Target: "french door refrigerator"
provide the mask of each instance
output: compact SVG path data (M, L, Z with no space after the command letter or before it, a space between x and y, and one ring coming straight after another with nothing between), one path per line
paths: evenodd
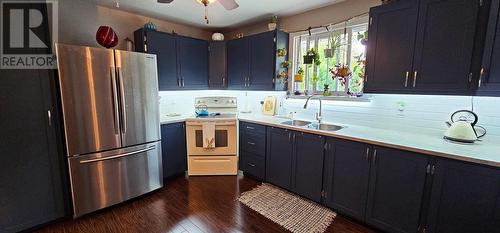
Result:
M64 124L74 215L76 217L119 203L157 189L163 187L160 134L156 55L97 48L58 44L56 46L61 97L64 120Z

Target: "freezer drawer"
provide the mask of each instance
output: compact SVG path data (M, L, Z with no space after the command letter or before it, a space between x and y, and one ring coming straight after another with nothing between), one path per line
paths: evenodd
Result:
M159 188L163 186L162 172L161 145L159 142L155 142L138 146L88 155L73 157L69 158L70 171L74 211L74 217L78 217L83 215L124 201L141 195Z

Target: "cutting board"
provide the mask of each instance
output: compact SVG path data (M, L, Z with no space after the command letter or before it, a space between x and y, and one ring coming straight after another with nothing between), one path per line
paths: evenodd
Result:
M267 96L266 98L265 96L264 103L262 109L262 113L265 115L273 116L275 114L276 106L276 97L272 96Z

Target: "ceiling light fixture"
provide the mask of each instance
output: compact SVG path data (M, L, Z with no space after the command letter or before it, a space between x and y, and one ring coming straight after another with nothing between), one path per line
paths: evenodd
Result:
M203 5L204 5L205 9L205 20L207 24L209 24L208 13L208 5L216 1L217 0L195 0L199 3Z

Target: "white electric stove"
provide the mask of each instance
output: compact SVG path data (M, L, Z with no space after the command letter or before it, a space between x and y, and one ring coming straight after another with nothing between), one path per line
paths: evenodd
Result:
M201 175L236 175L238 170L237 145L237 97L199 97L195 99L195 109L202 107L207 109L209 114L208 116L193 117L186 120L186 128L188 163L188 175L192 176ZM208 123L215 124L215 147L211 148L205 148L203 144L203 126Z

